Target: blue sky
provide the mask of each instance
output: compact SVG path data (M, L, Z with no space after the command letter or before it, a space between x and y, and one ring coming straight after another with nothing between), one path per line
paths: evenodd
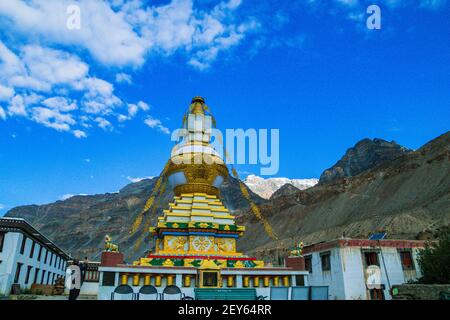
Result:
M203 95L217 119L219 128L280 128L280 176L294 178L317 177L340 158L347 148L366 137L392 140L413 149L449 130L450 108L450 3L443 0L385 0L381 1L335 0L272 1L254 0L92 1L0 0L0 215L16 205L49 203L71 194L91 194L117 191L133 179L158 175L169 156L172 145L168 133L180 126L182 116L193 96ZM368 30L366 8L371 4L380 5L382 15L382 30ZM81 29L70 30L66 28L68 5L77 4L81 10ZM240 165L238 171L259 173L259 167Z

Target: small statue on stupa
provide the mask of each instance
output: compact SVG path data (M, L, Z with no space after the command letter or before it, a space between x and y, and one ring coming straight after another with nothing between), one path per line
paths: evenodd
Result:
M296 246L290 252L290 256L297 257L302 257L302 254L304 245L303 241L299 241Z
M112 243L112 238L108 235L106 235L105 238L105 251L108 252L114 252L118 253L119 251L119 249L118 245Z

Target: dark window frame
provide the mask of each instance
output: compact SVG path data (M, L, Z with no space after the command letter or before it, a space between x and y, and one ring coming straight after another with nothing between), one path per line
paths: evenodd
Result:
M379 258L380 251L378 250L362 250L362 256L364 265L366 268L371 265L375 265L379 267L380 267L380 256ZM374 258L375 256L375 260Z
M19 283L21 270L23 265L23 263L18 262L16 266L16 271L14 281L13 283Z
M30 279L30 275L33 268L32 266L27 266L27 271L25 280L25 284L28 284Z
M411 249L400 249L398 250L402 267L402 270L416 270L415 264L414 261L413 254ZM409 261L409 267L407 263L405 263L405 257L407 254Z
M370 289L369 292L370 300L385 300L384 288L380 288L382 289Z
M31 239L32 243L30 252L29 257L30 259L33 258L34 254L35 247L36 243L35 241Z
M219 276L218 272L214 271L206 271L202 272L202 287L208 288L209 287L217 287L219 283Z
M38 268L35 269L35 270L33 282L35 284L37 284L39 273L40 269Z
M46 270L42 270L41 279L41 283L39 284L44 284L45 277L46 273Z
M328 251L320 254L321 264L322 271L331 271L331 253L332 252Z
M24 234L23 236L20 250L20 254L22 254L23 255L25 251L27 237Z
M298 286L305 286L305 276L303 275L295 275L295 285Z
M115 285L115 279L116 273L114 272L103 272L102 285L103 286L109 286L114 287Z
M37 261L41 261L41 258L43 246L41 245L38 246L40 247L39 250L37 260Z
M3 249L6 236L6 232L0 232L0 252L3 252Z
M312 255L309 255L304 257L305 265L305 270L309 272L310 273L314 272L313 271L312 264Z
M44 260L44 264L48 263L47 262L49 250L47 248L46 251Z

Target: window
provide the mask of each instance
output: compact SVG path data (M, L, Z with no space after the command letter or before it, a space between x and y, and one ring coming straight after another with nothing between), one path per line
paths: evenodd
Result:
M44 260L44 264L48 263L47 262L48 255L48 251L46 248L46 252Z
M295 276L296 286L303 286L305 285L304 276L302 275L297 275Z
M202 275L203 281L202 282L203 287L217 287L218 285L218 272L203 272Z
M102 285L105 286L115 286L115 272L103 272L103 276Z
M375 251L367 251L363 253L364 255L364 260L366 267L372 265L380 266L378 257L378 253Z
M370 295L370 299L373 300L384 300L384 293L382 289L373 289L369 290Z
M56 268L58 261L59 257L56 256L54 264L55 269Z
M42 272L41 280L41 284L44 284L45 274L46 276L46 272L44 269Z
M54 257L53 253L50 252L50 260L49 265L51 266L52 265L53 257Z
M43 248L41 244L39 247L39 251L37 260L40 261L41 260L42 250Z
M34 254L35 246L35 241L32 240L32 244L30 253L29 257L32 258L33 258Z
M4 251L3 250L4 241L6 233L4 232L0 232L0 252Z
M50 280L51 272L47 272L47 277L45 285L46 283L48 285Z
M27 269L26 278L25 280L25 284L28 284L30 279L30 275L32 268L32 266L28 266Z
M305 257L305 269L310 273L312 273L313 272L312 267L312 256L310 255Z
M403 270L414 270L415 268L411 250L401 250L399 253Z
M330 252L326 252L328 253L323 253L320 255L321 259L322 272L323 271L329 271L331 270L330 255L331 257Z
M23 264L21 263L17 263L16 273L15 276L14 283L18 283L20 278L21 269Z
M24 234L23 236L21 245L20 254L24 254L25 247L27 238Z
M52 274L51 283L49 284L54 284L55 277L55 273Z
M36 268L35 271L33 283L36 284L37 284L39 272L41 270L38 268Z

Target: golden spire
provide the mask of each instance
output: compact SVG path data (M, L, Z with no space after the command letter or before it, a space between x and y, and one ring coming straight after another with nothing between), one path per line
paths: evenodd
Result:
M204 112L207 107L206 107L204 98L200 97L201 96L197 96L193 98L189 109L190 113L197 114L203 114L206 112Z

